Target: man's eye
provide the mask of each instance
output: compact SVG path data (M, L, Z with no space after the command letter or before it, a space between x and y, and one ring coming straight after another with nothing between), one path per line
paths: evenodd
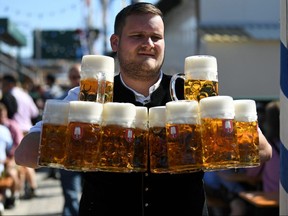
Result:
M158 36L152 36L151 38L152 42L153 40L154 42L162 39L162 37Z

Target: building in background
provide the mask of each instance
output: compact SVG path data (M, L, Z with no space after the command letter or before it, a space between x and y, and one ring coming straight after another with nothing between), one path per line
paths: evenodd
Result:
M178 73L182 73L184 69L184 59L188 56L198 54L205 54L214 55L217 59L218 63L219 85L219 93L222 95L229 95L235 98L248 98L267 101L274 99L279 98L280 54L279 45L280 33L279 16L280 10L279 1L269 0L270 1L254 0L175 0L163 0L158 3L160 8L164 11L166 38L166 59L163 67L164 71L171 74Z

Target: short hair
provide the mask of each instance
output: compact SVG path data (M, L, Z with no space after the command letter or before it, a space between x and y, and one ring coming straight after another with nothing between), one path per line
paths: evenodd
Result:
M17 77L11 74L4 74L2 78L2 81L6 81L8 83L17 84Z
M56 79L57 78L53 75L55 74L47 74L46 76L46 80L52 82L50 83L55 83Z
M159 8L158 8L154 5L150 3L142 2L138 2L140 3L137 3L129 5L121 10L117 15L115 19L114 28L114 34L121 35L124 25L125 27L126 18L131 15L135 15L152 14L160 16L163 20L163 14Z

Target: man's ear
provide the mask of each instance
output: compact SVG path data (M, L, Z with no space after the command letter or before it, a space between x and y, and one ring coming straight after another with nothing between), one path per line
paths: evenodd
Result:
M114 34L112 34L110 38L110 42L111 46L113 52L117 52L118 50L119 36L118 36Z

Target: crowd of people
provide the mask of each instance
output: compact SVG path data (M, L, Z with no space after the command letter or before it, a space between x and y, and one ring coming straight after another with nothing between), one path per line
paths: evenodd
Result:
M21 83L18 74L2 74L1 79L0 116L0 142L1 146L0 151L0 176L8 181L3 181L4 185L0 187L0 214L6 209L10 209L15 207L19 200L24 199L31 199L37 196L36 190L38 186L36 176L36 170L30 167L20 166L15 163L14 153L23 138L34 124L42 118L42 113L46 100L51 99L63 99L67 94L67 87L71 88L79 85L80 77L80 64L78 63L72 65L67 74L67 78L69 86L61 86L57 84L55 74L49 74L45 77L46 85L42 85L35 83L29 89L25 88L25 83ZM76 215L79 208L79 194L81 194L82 178L80 173L64 171L51 168L53 173L58 172L60 176L55 180L60 180L63 191L63 195L65 202L63 208L63 215ZM51 177L49 171L46 178Z

